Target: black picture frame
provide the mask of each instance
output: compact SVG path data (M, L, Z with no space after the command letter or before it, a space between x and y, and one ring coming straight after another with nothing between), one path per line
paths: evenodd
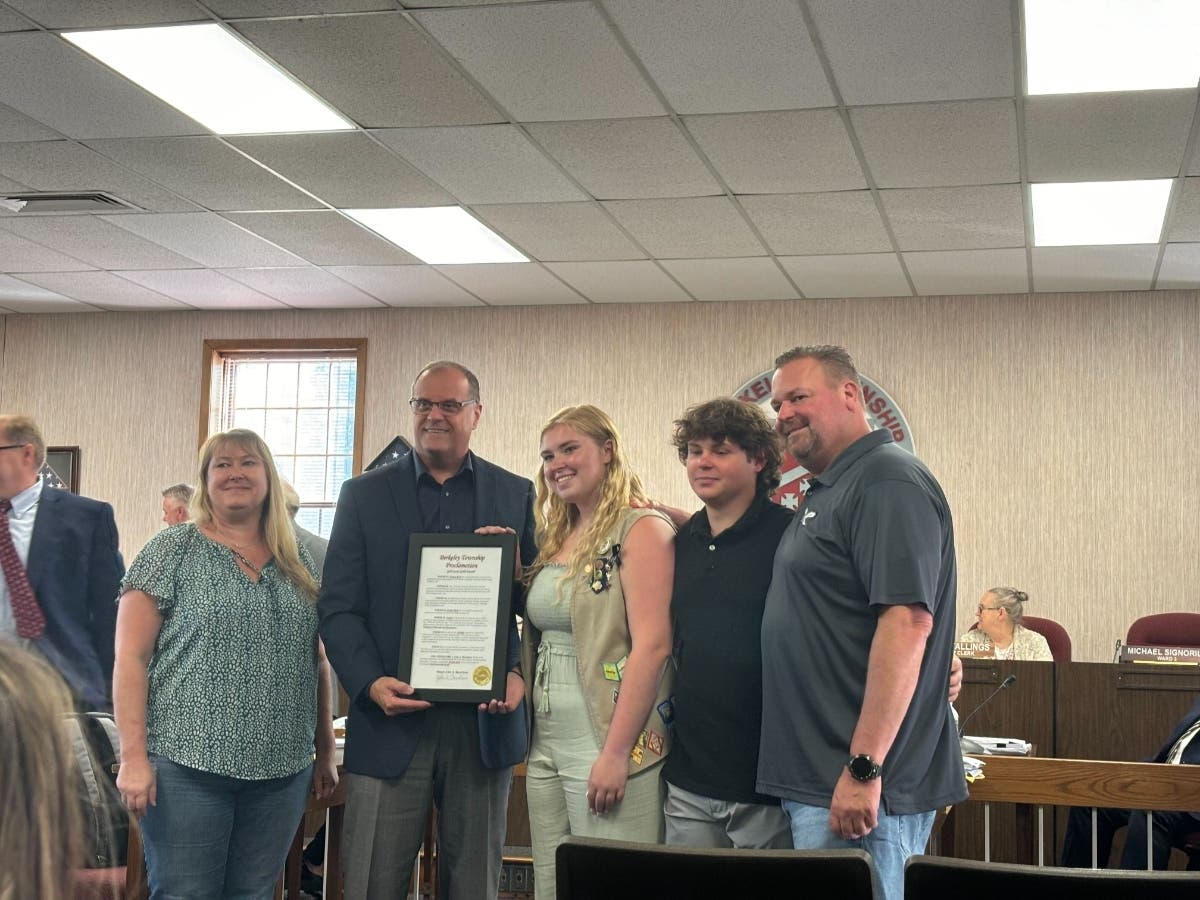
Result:
M364 472L395 463L412 451L412 445L402 436L396 435L386 446L365 468Z
M426 548L444 548L454 550L485 547L501 549L500 575L496 588L497 592L495 621L491 623L495 632L494 650L491 668L491 680L475 689L415 687L412 698L440 702L484 703L492 699L503 700L506 692L508 666L507 661L509 630L512 624L512 591L517 542L514 534L417 534L410 535L407 573L404 598L402 638L397 670L399 680L411 684L418 606L418 590L423 553Z
M75 493L79 492L80 460L80 446L51 446L46 448L46 460L41 472L44 482Z

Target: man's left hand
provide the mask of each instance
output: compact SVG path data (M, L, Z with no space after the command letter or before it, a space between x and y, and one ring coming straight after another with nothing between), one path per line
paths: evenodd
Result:
M479 710L493 714L506 714L516 710L524 696L525 686L522 676L515 672L509 671L507 675L506 686L506 695L503 701L492 699L488 703L479 705Z
M867 782L858 781L844 768L834 790L829 815L829 827L833 833L847 840L858 840L870 833L878 825L878 811L881 794L881 777Z
M953 655L951 665L949 682L948 699L951 704L955 703L961 690L963 679L963 665L961 660L957 655Z

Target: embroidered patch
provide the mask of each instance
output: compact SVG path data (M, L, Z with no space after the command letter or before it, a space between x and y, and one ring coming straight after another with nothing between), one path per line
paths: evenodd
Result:
M647 731L644 730L639 733L635 746L645 748L647 740Z
M628 660L628 656L626 655L619 659L616 663L618 674L622 679Z
M664 747L663 737L659 733L650 731L647 741L647 746L649 750L659 756L662 756Z
M619 695L619 687L613 689L612 694L612 701L615 705L617 703Z
M621 681L621 674L619 664L615 662L601 662L604 680L613 681Z
M644 756L644 751L642 747L635 746L631 749L630 756L636 764L641 764Z

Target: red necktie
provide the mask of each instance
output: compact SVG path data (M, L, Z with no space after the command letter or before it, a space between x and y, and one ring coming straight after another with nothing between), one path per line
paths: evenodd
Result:
M11 500L3 499L0 503L0 567L8 587L10 603L19 636L26 639L37 639L44 633L46 624L43 613L36 599L25 568L20 559L12 538L9 527L8 514L12 507Z

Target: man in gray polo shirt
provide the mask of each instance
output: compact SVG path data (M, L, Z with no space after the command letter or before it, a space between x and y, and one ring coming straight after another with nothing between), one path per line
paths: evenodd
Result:
M888 430L870 431L856 368L844 348L797 347L776 359L771 402L789 452L814 475L804 503L778 545L762 625L764 703L757 790L783 799L797 849L859 847L873 854L882 897L895 900L903 895L903 865L908 856L924 850L936 809L967 797L959 748L945 691L954 641L956 573L952 519L940 486L920 460L893 444Z

